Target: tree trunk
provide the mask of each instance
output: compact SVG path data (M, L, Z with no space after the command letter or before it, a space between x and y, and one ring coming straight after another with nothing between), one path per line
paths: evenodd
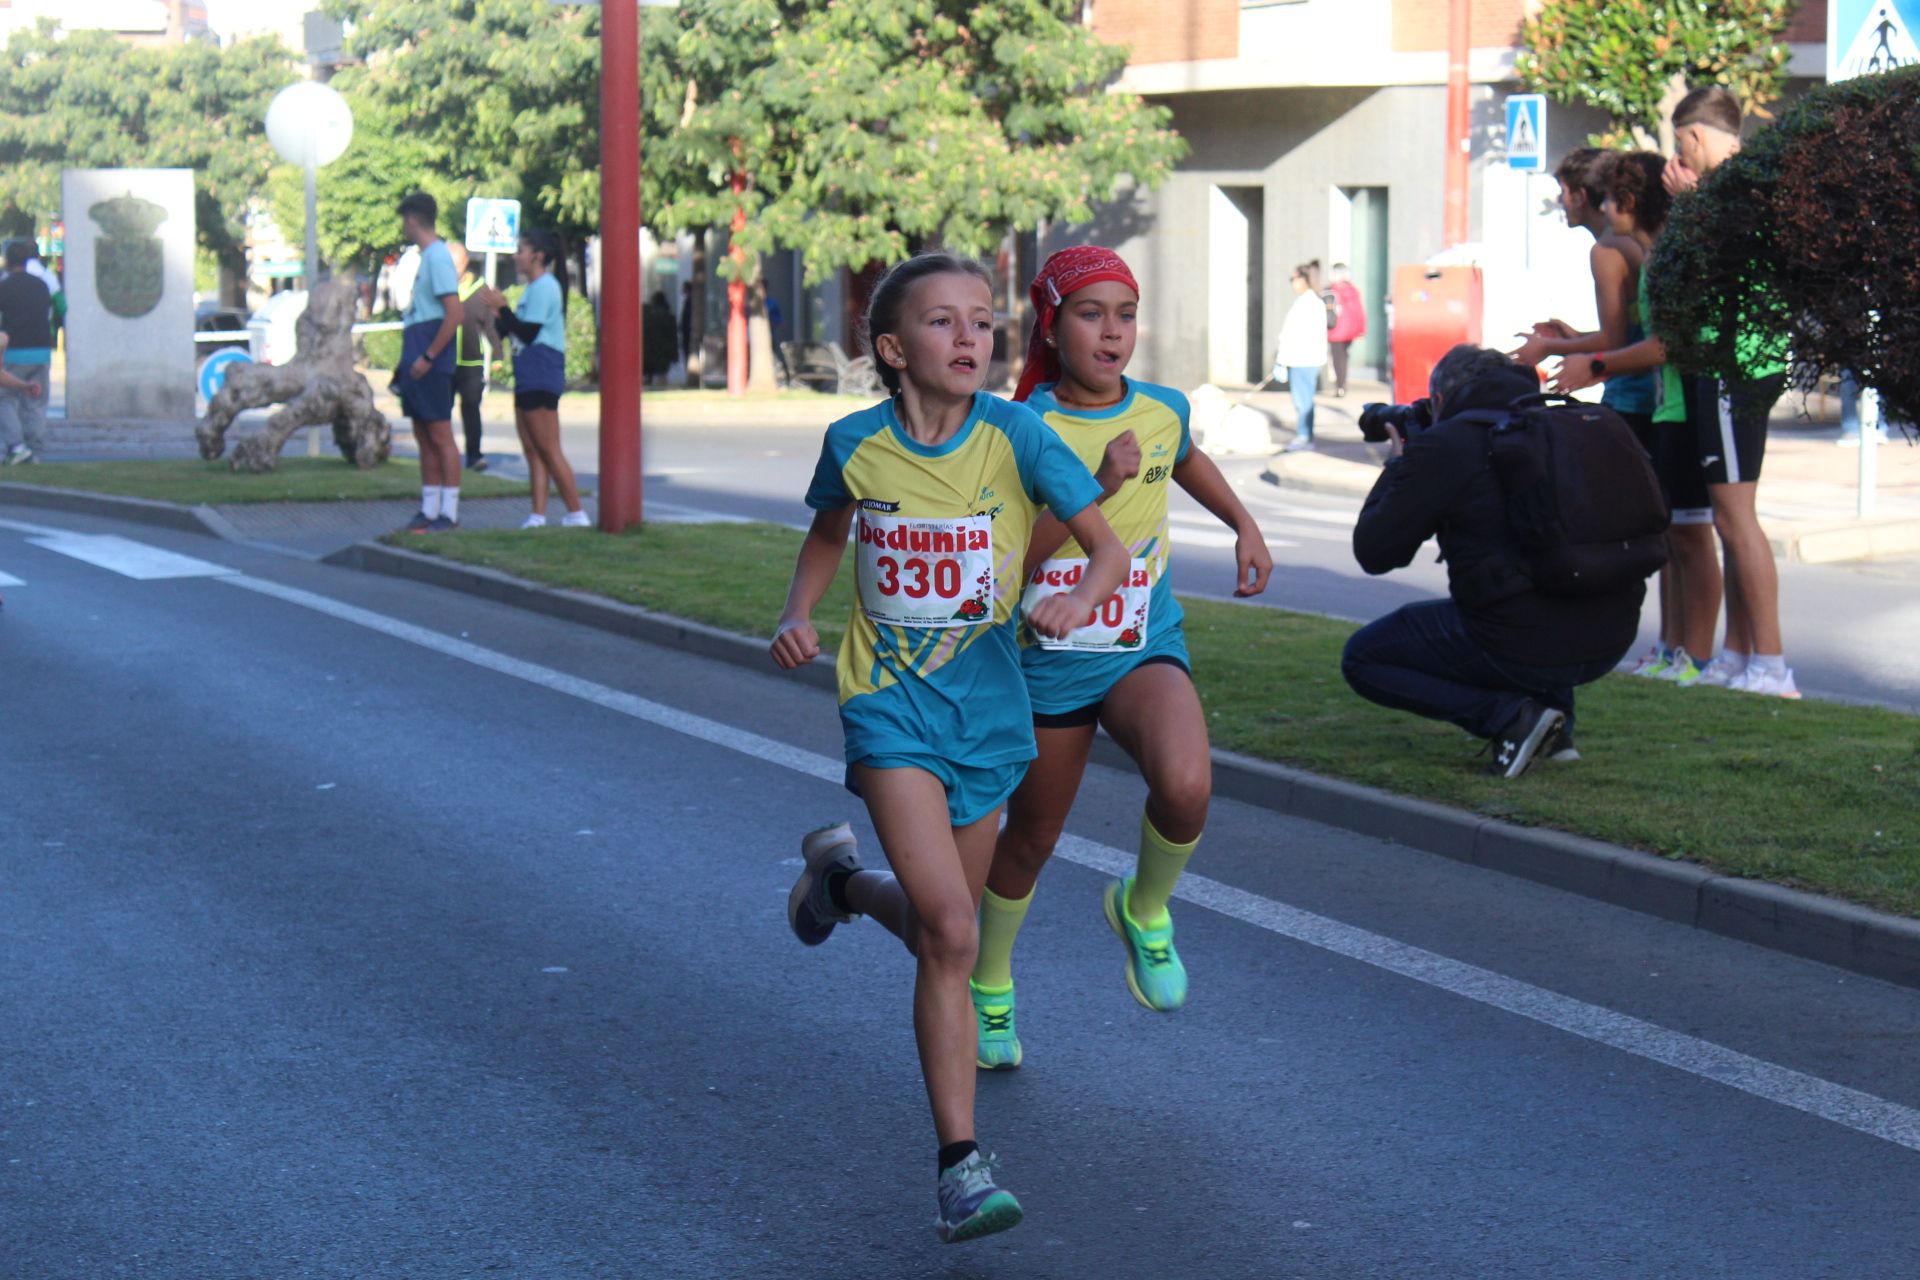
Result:
M686 384L689 388L700 389L703 377L706 304L706 291L707 233L704 229L695 233L689 280L693 287L689 304L693 309L689 333L689 351L686 358Z
M752 276L748 292L748 315L750 363L748 388L756 393L777 391L776 364L771 323L766 304L764 259L757 254L752 264Z
M1675 134L1672 123L1672 112L1689 91L1689 85L1686 76L1676 73L1669 81L1659 109L1659 129L1656 149L1663 155L1675 155Z
M744 205L737 205L730 227L729 256L733 264L733 274L728 283L729 317L727 335L727 389L730 396L745 395L748 380L749 332L747 313L747 262L745 252L737 243L737 238L747 225ZM732 190L737 196L745 193L746 179L744 173L736 172L732 178Z

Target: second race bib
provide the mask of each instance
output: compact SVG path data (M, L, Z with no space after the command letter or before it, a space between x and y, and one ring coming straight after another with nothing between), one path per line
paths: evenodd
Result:
M1034 636L1043 649L1091 652L1118 652L1139 649L1146 638L1152 589L1147 559L1132 559L1125 583L1096 612L1093 621L1060 639ZM1073 589L1084 573L1089 561L1076 558L1061 558L1045 561L1030 578L1022 601L1023 612L1048 596Z
M900 517L861 510L856 521L857 581L862 611L876 624L920 628L974 626L991 620L995 605L991 517L984 515L945 519Z

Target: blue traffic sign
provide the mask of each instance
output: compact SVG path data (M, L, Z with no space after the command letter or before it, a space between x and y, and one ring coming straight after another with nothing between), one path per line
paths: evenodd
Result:
M1920 0L1829 0L1828 10L1827 75L1830 82L1883 72L1920 63Z
M1506 97L1506 150L1509 168L1524 171L1540 171L1546 169L1546 144L1547 104L1544 95L1525 94Z
M467 202L465 245L469 253L513 253L518 245L521 207L518 200L475 197Z
M215 352L201 362L198 373L198 386L201 396L210 402L221 389L234 365L254 363L248 351L237 348L227 348Z

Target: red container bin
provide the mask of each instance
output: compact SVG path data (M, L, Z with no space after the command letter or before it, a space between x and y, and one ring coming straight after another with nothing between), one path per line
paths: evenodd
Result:
M1483 326L1483 279L1480 267L1403 265L1396 269L1393 294L1393 396L1401 404L1426 396L1431 370L1445 353L1460 343L1480 344Z

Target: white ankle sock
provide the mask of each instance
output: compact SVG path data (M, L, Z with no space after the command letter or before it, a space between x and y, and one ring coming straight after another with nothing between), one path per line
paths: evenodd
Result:
M430 520L440 515L441 505L441 488L437 486L422 486L421 512Z
M1745 669L1749 664L1749 655L1729 649L1722 649L1720 656L1726 666L1737 672Z
M440 514L448 519L457 523L460 494L459 486L450 486L441 488Z
M1753 654L1749 660L1747 666L1748 670L1767 675L1783 675L1786 670L1786 665L1782 654L1769 655Z

